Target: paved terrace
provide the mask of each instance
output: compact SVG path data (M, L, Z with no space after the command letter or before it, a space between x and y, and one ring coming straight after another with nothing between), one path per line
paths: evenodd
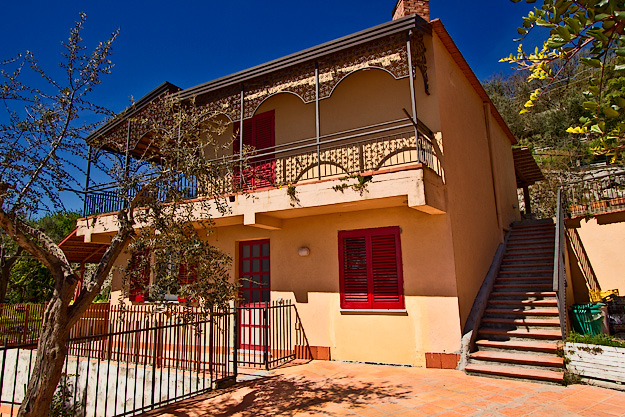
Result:
M625 392L584 385L560 386L468 376L458 371L319 361L314 361L306 364L284 368L267 373L263 377L148 413L143 416L185 417L206 416L222 417L229 416L251 417L256 416L360 416L364 417L479 416L625 416Z

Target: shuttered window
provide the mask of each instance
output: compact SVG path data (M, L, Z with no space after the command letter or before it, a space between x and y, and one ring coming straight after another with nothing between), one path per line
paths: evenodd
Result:
M197 279L197 271L196 273L197 266L196 264L190 265L185 264L180 262L179 269L178 278L178 282L181 286L190 284L194 283ZM189 301L195 301L194 299L188 300L185 298L177 296L178 301L182 303Z
M262 155L249 159L249 166L244 169L242 176L235 167L235 188L240 188L245 190L272 187L275 181L275 153L270 151L275 145L275 110L267 111L256 115L250 119L244 120L243 127L243 145L255 147L256 153ZM238 154L240 150L238 136L233 143L233 153ZM240 123L236 122L234 125L234 132L239 130Z
M347 231L339 231L339 254L340 276L341 308L350 309L404 309L404 301L402 266L399 226L382 228Z
M141 250L143 251L138 251L133 254L131 259L130 268L134 270L140 269L133 278L131 278L130 286L129 301L134 302L143 302L148 296L146 288L149 284L150 276L150 260L151 252L148 250Z

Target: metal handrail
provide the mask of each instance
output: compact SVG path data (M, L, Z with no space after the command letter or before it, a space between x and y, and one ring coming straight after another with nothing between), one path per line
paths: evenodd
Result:
M601 288L587 253L576 228L572 228L567 230L567 239L576 256L582 273L589 290L601 290Z
M562 188L559 187L557 193L557 203L555 235L554 265L553 284L553 289L556 293L559 317L563 340L566 339L567 333L566 290L567 283L565 265L565 253L566 243L564 217L564 208L562 194Z

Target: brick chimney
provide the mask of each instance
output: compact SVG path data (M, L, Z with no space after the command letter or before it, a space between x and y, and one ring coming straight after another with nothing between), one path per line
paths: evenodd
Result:
M423 18L425 21L430 22L429 0L398 0L393 10L393 20L395 20L405 16L416 14Z

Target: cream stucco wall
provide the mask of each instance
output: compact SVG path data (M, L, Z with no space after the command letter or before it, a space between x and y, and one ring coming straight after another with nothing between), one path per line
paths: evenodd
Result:
M296 304L310 345L330 347L332 359L341 360L356 360L425 366L425 352L456 352L459 346L460 330L456 286L451 249L451 235L445 215L430 215L405 207L377 210L367 210L284 220L280 230L267 230L246 226L217 227L207 240L231 256L238 266L238 241L270 239L271 249L271 279L272 299L280 298L293 300ZM340 310L338 248L338 231L400 225L406 311L402 313L368 312L346 312ZM298 248L304 246L310 249L309 257L298 257ZM116 298L119 293L120 277L116 275L114 290ZM237 275L235 266L232 277Z
M625 295L625 213L601 215L581 221L578 233L585 248L602 290L619 289L620 295Z
M440 113L448 203L448 210L453 239L453 247L461 322L463 326L472 308L474 299L485 277L498 245L503 239L502 228L509 224L498 224L518 218L518 212L510 202L517 186L507 190L514 179L510 142L506 143L499 128L488 122L490 118L481 99L437 36L433 34L434 67L436 91ZM495 198L495 189L501 191L501 200L498 207ZM497 211L499 207L502 211L498 222ZM491 140L491 146L489 151L489 132ZM491 153L493 161L491 169Z

